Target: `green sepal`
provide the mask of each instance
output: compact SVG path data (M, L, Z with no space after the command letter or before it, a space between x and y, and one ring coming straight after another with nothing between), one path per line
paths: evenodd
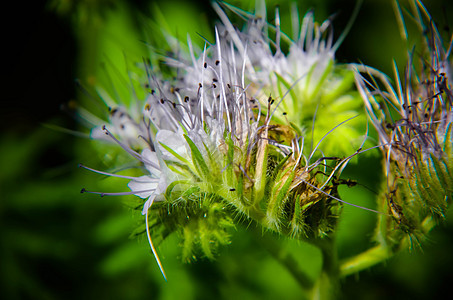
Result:
M174 181L170 184L168 186L165 192L165 196L166 200L171 202L177 199L188 199L190 195L200 191L200 188L197 186L190 186L192 182L185 180L177 180L179 181ZM174 192L174 190L177 185L182 185L189 186L191 187L181 190L183 191L179 190ZM179 193L177 197L173 197L172 193Z
M244 194L244 175L242 171L239 171L238 174L236 188L236 193L239 200L242 205L246 206L249 204L243 199L245 199Z
M446 193L448 194L452 192L451 190L452 178L450 178L446 169L446 165L434 156L431 153L430 158L431 163L432 162L433 166L432 168L436 175L439 181L441 186L445 189Z
M418 189L423 191L424 195L426 195L424 199L428 205L430 210L441 217L444 217L443 207L441 205L443 198L442 188L437 180L437 176L430 173L429 168L426 162L422 160L422 156L420 153L417 158L420 163L418 165L418 171L416 177L416 185L422 189ZM417 175L421 177L417 179Z
M275 179L274 183L268 204L267 209L266 216L268 225L273 229L279 231L280 229L278 225L282 223L284 215L284 201L287 197L288 192L292 182L293 182L295 176L295 172L288 170L283 172ZM283 177L287 172L292 172L288 177L283 184L279 184Z
M289 94L291 96L292 102L292 106L290 109L294 110L292 111L297 111L298 107L298 105L300 102L300 98L296 96L295 90L296 89L292 88L290 83L284 79L281 75L276 72L274 72L277 78L277 82L278 92L281 100L283 98L286 92L284 94L279 83L283 84L287 91L290 91ZM289 108L285 104L284 107Z
M165 161L166 164L169 169L173 172L187 178L191 178L195 181L200 181L201 179L192 171L188 165L173 161Z
M179 160L186 164L189 164L189 161L180 155L168 146L164 144L161 142L159 142L159 143L163 148L169 152Z
M189 262L195 259L196 257L193 253L193 245L195 241L196 234L195 230L193 230L192 226L188 225L183 227L182 232L182 251L181 256L183 261L185 262Z
M287 155L277 164L277 165L275 168L268 177L266 183L264 195L266 197L270 196L271 190L275 180L277 176L290 157L291 157L292 153L291 153Z
M253 197L259 201L259 200L263 199L264 194L266 187L266 179L267 171L269 156L269 144L266 143L264 146L264 151L262 156L262 160L261 162L257 161L255 168L254 181L255 181L253 186L254 190ZM258 161L259 158L258 156L261 150L262 149L258 149L257 158Z
M277 206L278 205L282 205L288 194L288 192L293 181L295 177L295 173L296 172L292 171L290 176L287 179L281 188L278 192L276 199Z
M306 231L307 225L304 221L304 213L308 206L308 204L313 204L311 203L306 203L305 205L301 206L302 198L301 200L301 195L295 195L294 200L294 210L292 218L290 224L291 229L291 233L290 233L293 238L298 238L302 236L307 238L307 234Z
M207 178L209 177L209 170L207 165L204 159L202 154L198 148L192 140L186 135L184 135L184 137L189 146L191 150L191 153L194 164L197 171L202 177Z
M311 95L309 95L309 99L311 99L314 95L318 94L320 90L325 84L326 79L328 75L332 72L334 61L331 59L325 69L321 77L318 81ZM311 79L311 77L317 65L317 63L315 63L310 70L307 76L307 84L309 84Z
M229 186L233 186L234 176L233 178L234 172L234 153L235 147L233 141L230 136L226 136L225 142L228 148L227 151L226 159L225 163L226 167L225 171L226 177L226 182Z
M450 177L453 177L453 150L452 135L452 131L453 125L450 123L447 128L445 136L445 139L443 152L444 156L443 160L444 160Z

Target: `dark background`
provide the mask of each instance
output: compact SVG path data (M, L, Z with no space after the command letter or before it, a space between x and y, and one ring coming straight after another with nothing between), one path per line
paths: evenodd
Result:
M89 157L90 141L47 128L46 123L74 130L80 129L75 119L62 108L81 97L74 80L80 77L83 61L74 17L79 6L87 5L102 17L102 11L116 8L117 1L94 1L97 5L88 5L83 1L67 1L71 7L63 12L55 9L55 1L11 2L2 12L2 91L0 111L0 296L5 299L140 299L158 296L162 299L169 298L164 282L157 276L150 276L156 270L152 256L147 253L142 255L142 261L132 260L128 262L128 256L138 252L124 250L124 256L112 257L112 249L136 246L137 242L128 240L128 233L136 219L118 200L80 196L79 189L95 178L77 169L77 164ZM423 249L400 255L384 264L363 272L358 276L345 279L342 288L344 299L417 299L436 298L448 291L449 285L453 280L450 269L453 265L452 218L435 229ZM404 66L406 44L400 41L393 11L389 1L365 1L355 23L336 56L339 62L363 62L392 75L392 59L396 59L400 66ZM188 276L195 278L192 289L199 289L185 296L209 299L221 292L215 286L221 279L222 268L206 261L186 267ZM318 21L338 11L334 24L338 35L347 22L355 1L312 1L300 6L313 7ZM452 24L453 16L451 1L427 1L426 6L437 19L441 30L447 30L446 24ZM194 3L213 25L216 18L208 0ZM250 298L267 298L258 286L239 285L241 289L250 289ZM145 13L149 4L145 1L130 1L131 9ZM106 262L106 258L125 261L122 267ZM174 282L176 287L186 291L192 288Z

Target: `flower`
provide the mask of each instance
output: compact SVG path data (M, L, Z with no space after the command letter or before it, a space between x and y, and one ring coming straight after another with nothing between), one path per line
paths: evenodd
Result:
M276 53L272 53L264 27L269 25L261 16L247 15L249 26L242 31L234 30L219 5L213 4L223 22L215 28L215 43L207 43L201 53L194 52L189 39L189 53L175 52L174 56L164 58L177 77L156 73L148 62L143 64L150 91L143 103L142 111L135 118L128 114L110 117L111 124L102 127L103 135L118 144L144 167L145 174L136 177L98 172L104 174L129 179L130 193L144 199L142 213L146 215L145 231L142 227L137 232L147 231L149 243L164 276L164 272L151 239L151 231L160 241L173 232L178 232L182 237L182 258L187 261L196 259L199 252L209 259L213 259L218 247L230 243L230 233L238 219L252 220L267 230L300 239L316 240L328 237L334 232L343 201L338 196L339 175L351 158L364 151L358 150L345 158L340 158L342 151L329 156L323 154L332 150L332 145L323 146L333 130L342 135L342 127L353 118L349 109L335 112L343 118L338 124L323 120L330 127L319 137L317 145L304 131L314 123L315 111L300 107L320 102L318 114L324 118L325 104L335 101L343 102L342 95L352 101L354 97L342 78L352 79L337 72L332 56L337 46L332 46L332 34L325 41L322 37L330 25L330 20L317 29L310 12L305 18L297 42L290 41L290 51L286 57L280 49L278 36ZM137 140L142 140L141 149L134 149ZM277 35L281 36L277 11ZM304 147L308 140L313 148ZM288 111L280 116L275 112Z
M450 204L453 193L453 175L452 128L452 106L453 98L452 87L448 79L452 77L450 53L452 41L449 50L445 50L441 37L431 17L421 2L416 1L415 15L419 17L416 21L425 38L422 49L408 54L409 60L404 73L404 79L396 78L397 83L395 90L386 75L368 67L356 66L364 75L356 73L356 82L364 100L369 117L378 133L380 141L383 145L385 174L387 178L386 188L380 196L380 208L389 212L396 224L395 227L388 217L382 216L377 234L377 241L382 244L399 245L407 236L411 245L413 240L417 242L433 227L433 221L443 219L447 208ZM414 53L420 53L420 58L416 61ZM377 83L382 83L385 88L381 89ZM428 21L429 25L425 25L424 18ZM399 73L395 64L395 74Z
M275 27L267 22L265 4L261 3L253 15L230 5L225 6L249 21L242 31L236 30L218 4L213 4L225 27L225 36L231 40L238 52L237 57L246 58L244 70L249 89L261 103L264 110L268 107L264 100L271 95L279 105L273 106L272 117L274 122L292 126L299 135L303 135L308 143L314 144L324 138L323 149L328 152L334 152L338 155L346 155L354 151L361 142L367 116L361 114L362 108L360 96L354 88L354 72L346 65L335 63L335 53L349 30L345 30L337 42L333 43L332 19L327 19L321 24L315 23L313 11L307 11L300 24L296 6L292 6L293 39L281 32L279 10L275 12ZM338 128L335 135L323 136L332 128L332 124L338 124L348 119L352 120ZM350 26L358 12L358 5L350 20ZM270 32L275 32L275 40L270 39ZM288 47L287 54L283 49Z

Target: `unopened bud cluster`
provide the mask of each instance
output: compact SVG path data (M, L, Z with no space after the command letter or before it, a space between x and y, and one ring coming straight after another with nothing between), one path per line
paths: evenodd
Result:
M421 47L408 53L408 63L401 76L397 77L394 88L386 76L373 69L360 66L362 74L357 76L357 84L363 96L369 117L377 131L383 147L385 180L383 190L378 200L381 211L387 211L390 216L381 216L376 235L377 242L398 248L404 240L410 246L419 244L434 223L443 219L453 196L453 186L452 109L453 98L452 87L449 80L452 76L452 68L450 55L451 43L445 47L439 32L430 16L422 4L418 3L415 7L415 15L419 17L417 25L425 37ZM395 65L395 71L398 75L398 70Z

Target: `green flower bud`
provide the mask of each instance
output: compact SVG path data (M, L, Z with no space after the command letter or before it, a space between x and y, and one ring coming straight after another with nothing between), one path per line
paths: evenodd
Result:
M395 90L384 75L373 69L359 66L366 75L357 75L357 84L364 100L370 118L379 135L383 148L385 172L387 180L379 201L380 209L387 210L389 217L382 216L376 237L380 243L389 244L393 247L399 247L403 241L409 241L408 245L417 244L432 227L432 223L442 220L453 196L453 162L451 124L453 115L452 108L453 96L452 87L448 80L451 76L451 60L433 21L421 3L417 2L418 27L423 31L426 39L422 47L420 60L415 60L413 52L409 52L409 61L402 80L397 77L397 85ZM381 90L377 84L378 80L368 81L364 76L378 77L380 81L386 88ZM425 25L418 9L421 9L430 25ZM398 74L397 66L394 73Z

